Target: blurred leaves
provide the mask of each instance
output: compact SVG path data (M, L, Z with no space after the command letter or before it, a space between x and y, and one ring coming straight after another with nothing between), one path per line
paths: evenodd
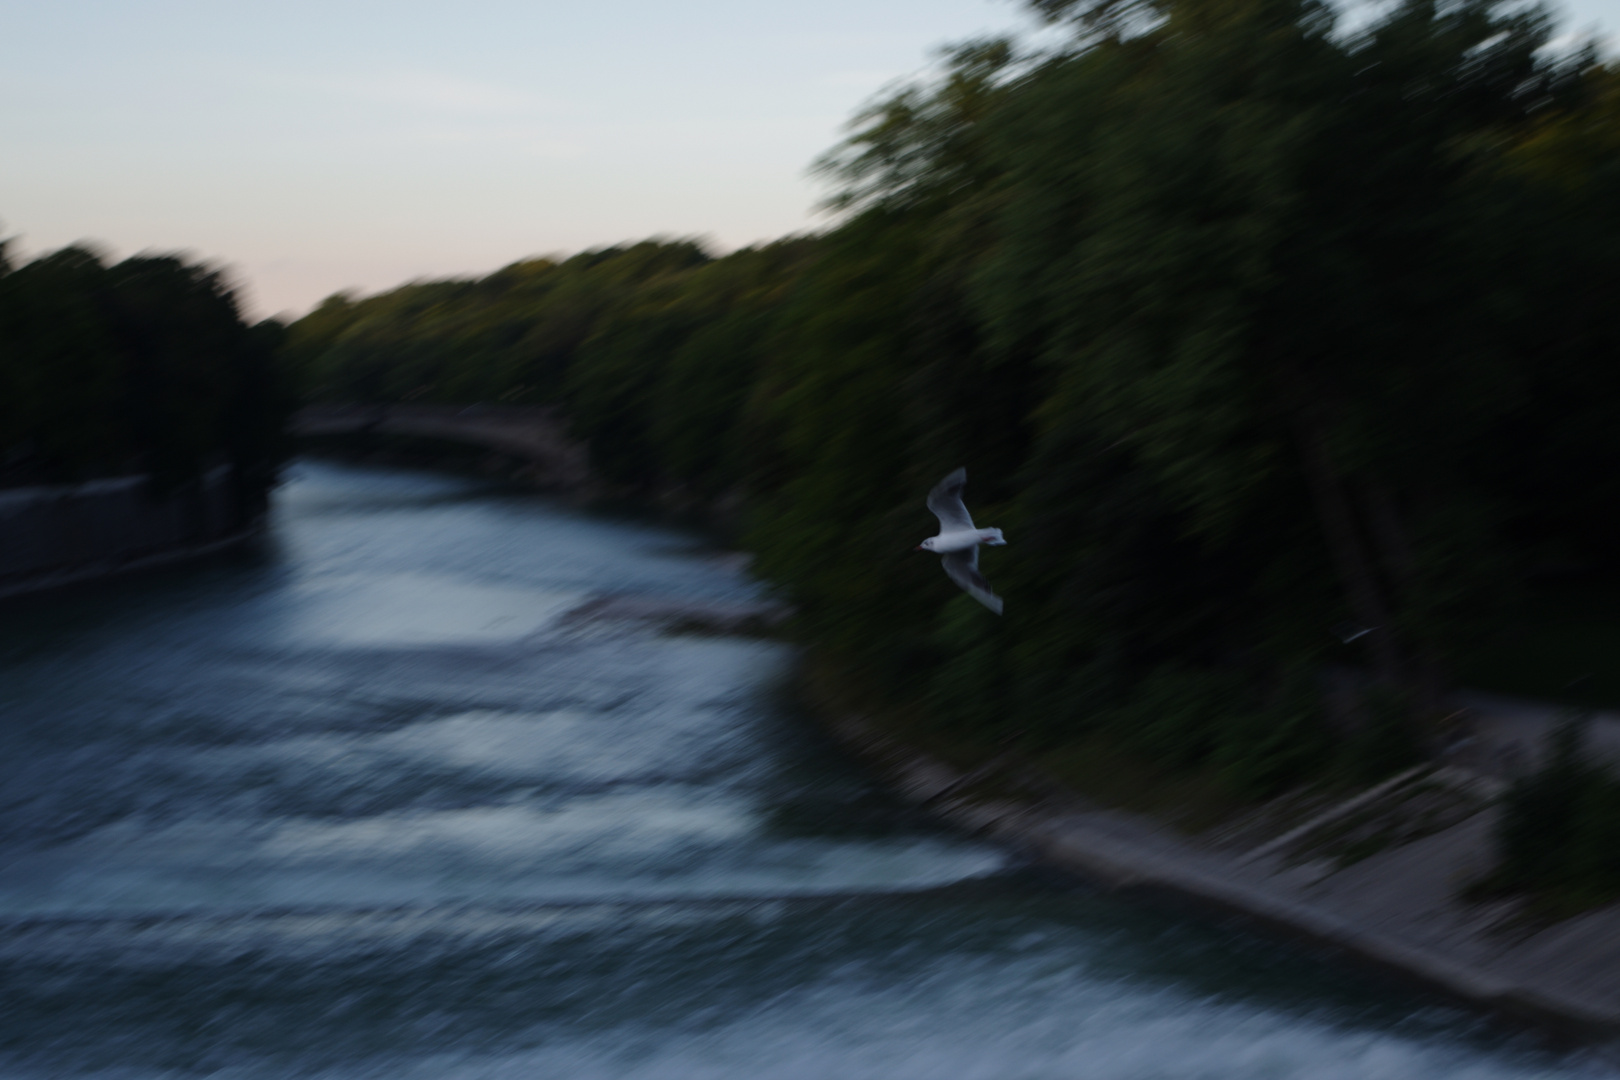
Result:
M251 327L242 322L231 291L218 272L173 256L137 256L109 266L88 247L68 247L12 269L0 256L0 472L9 483L66 482L124 473L147 473L159 489L188 481L213 464L231 463L250 504L258 504L284 453L284 420L293 403L291 384L280 373L275 358L284 328L274 322Z
M1495 630L1551 552L1593 574L1611 568L1620 543L1620 442L1611 419L1620 400L1620 117L1615 74L1588 53L1552 53L1546 13L1476 0L1399 2L1350 33L1313 0L1189 0L1088 4L1034 4L1073 36L1038 54L996 39L949 49L939 77L887 93L852 121L849 138L818 163L840 217L826 233L713 257L687 242L652 242L515 265L478 281L416 283L370 299L336 297L289 330L289 350L313 395L331 400L521 400L564 408L605 475L641 489L744 496L757 569L795 602L801 634L897 702L925 702L939 724L1049 743L1104 737L1159 762L1216 773L1232 790L1255 796L1334 767L1371 780L1421 753L1454 661ZM1009 601L1002 621L962 598L931 559L910 549L935 528L922 495L959 464L976 520L1005 529L1011 546L984 552L984 572ZM1330 663L1364 671L1368 687L1346 715L1326 717L1317 680Z

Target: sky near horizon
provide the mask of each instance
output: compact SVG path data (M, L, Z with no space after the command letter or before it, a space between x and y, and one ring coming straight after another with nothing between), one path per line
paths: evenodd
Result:
M1030 27L1017 0L822 0L812 6L697 0L678 5L639 0L597 5L535 0L281 0L275 5L212 0L0 0L9 57L0 77L0 236L16 236L23 257L87 238L117 257L144 250L185 251L229 269L251 314L301 313L335 290L377 291L413 278L485 273L517 259L656 235L704 237L721 250L814 227L820 187L806 172L859 106L887 83L925 69L942 43ZM1620 0L1566 0L1569 29L1620 27Z

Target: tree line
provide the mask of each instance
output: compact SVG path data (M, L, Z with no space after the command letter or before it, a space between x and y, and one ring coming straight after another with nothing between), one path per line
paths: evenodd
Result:
M1591 50L1558 49L1545 11L1478 0L1402 0L1356 26L1314 0L1031 0L1067 36L1040 51L999 39L954 47L941 74L874 102L822 163L841 216L827 232L713 257L693 242L655 241L515 264L479 280L416 283L367 299L337 295L290 328L286 355L312 393L324 400L510 400L563 406L605 476L629 487L743 495L757 568L797 605L799 631L883 702L922 704L936 729L1041 746L1096 738L1167 768L1199 771L1247 798L1320 775L1380 776L1447 737L1444 698L1464 660L1510 620L1517 598L1552 581L1608 578L1620 538L1620 134L1620 73ZM965 463L975 517L1005 529L1011 545L984 558L1008 605L1001 621L959 594L913 546L932 526L921 497L942 474ZM1323 671L1350 672L1351 694L1323 695Z
M113 475L146 474L156 494L190 481L212 466L229 464L248 511L260 505L284 455L284 423L296 400L296 387L281 375L277 352L283 327L271 321L250 327L242 318L230 288L217 271L172 255L141 255L110 264L90 247L71 246L16 265L0 242L0 485L73 482Z

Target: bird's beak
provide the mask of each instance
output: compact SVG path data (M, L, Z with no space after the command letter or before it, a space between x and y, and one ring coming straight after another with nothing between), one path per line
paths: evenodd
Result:
M921 545L917 545L911 550L916 551L924 551L925 549Z

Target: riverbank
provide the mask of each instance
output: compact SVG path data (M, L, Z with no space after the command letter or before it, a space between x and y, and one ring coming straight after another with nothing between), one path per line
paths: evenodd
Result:
M1194 834L1178 831L1152 816L1095 804L1008 757L966 771L886 732L872 720L846 710L828 717L827 727L842 744L872 766L903 796L972 833L1026 850L1039 861L1079 874L1111 890L1184 900L1322 945L1567 1039L1607 1045L1620 1039L1620 906L1605 907L1550 925L1534 922L1512 901L1465 902L1459 894L1491 864L1491 829L1501 782L1454 766L1417 768L1352 797L1311 806L1287 798L1218 828Z
M744 574L745 562L691 533L451 476L298 462L275 494L275 543L214 573L162 575L140 588L91 589L58 610L16 604L0 622L0 762L9 770L0 819L0 950L8 977L0 1076L60 1080L170 1080L207 1071L244 1080L557 1076L620 1080L1140 1080L1144 1077L1267 1080L1593 1080L1584 1056L1551 1053L1453 1008L1223 926L1072 887L901 806L808 727L782 691L798 653L783 643L720 632L763 616L768 593Z
M1502 788L1499 778L1460 765L1412 770L1364 792L1270 804L1235 821L1204 811L1201 827L1172 827L1155 815L1090 802L1009 758L984 769L946 761L834 703L821 709L838 739L874 767L900 793L956 825L1123 892L1179 897L1325 945L1477 1004L1583 1041L1607 1041L1620 1035L1620 908L1601 909L1552 926L1535 925L1512 902L1463 903L1458 894L1489 867L1493 800ZM768 602L697 602L673 597L598 595L565 613L561 626L637 622L670 631L723 634L772 632L787 614ZM1472 758L1498 763L1507 747L1523 765L1534 761L1533 719L1481 698Z
M228 467L220 465L193 482L157 498L150 493L149 479L143 476L114 477L75 485L37 486L0 490L0 600L159 568L215 554L241 544L263 530L262 516L243 504Z

